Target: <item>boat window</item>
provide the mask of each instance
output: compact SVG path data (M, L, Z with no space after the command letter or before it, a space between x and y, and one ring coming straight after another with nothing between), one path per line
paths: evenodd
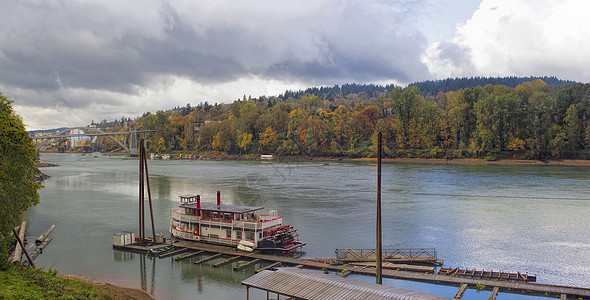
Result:
M231 238L231 232L233 231L229 230L226 230L226 238Z
M241 240L242 238L242 231L236 231L236 239Z
M246 232L246 240L254 241L254 232Z
M212 215L212 219L215 220L221 220L221 214L217 212L213 212Z
M203 219L211 219L211 211L203 211Z
M235 214L235 220L239 220L237 221L241 220L242 215L240 214Z
M232 219L232 214L228 213L224 213L223 216L223 221L231 221Z

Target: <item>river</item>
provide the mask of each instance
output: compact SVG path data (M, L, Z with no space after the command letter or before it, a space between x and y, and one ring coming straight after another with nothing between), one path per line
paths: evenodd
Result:
M587 167L557 166L472 166L416 164L384 164L382 169L383 245L389 248L429 247L436 249L445 266L537 273L537 282L568 285L590 286L590 278L590 176ZM123 230L138 231L138 160L123 156L101 156L43 153L42 161L61 165L42 170L51 176L40 191L41 203L27 211L30 241L52 224L58 225L51 235L53 241L36 260L36 264L46 269L57 268L61 274L81 275L95 280L144 289L158 299L245 299L245 288L239 283L254 273L255 266L234 273L231 264L220 268L210 267L215 261L196 266L189 261L175 262L173 258L153 259L112 249L112 234ZM286 162L149 160L149 167L156 231L167 234L170 211L178 206L178 194L200 194L203 201L215 201L215 194L219 189L224 203L257 206L277 210L287 224L295 225L305 243L303 257L333 257L336 248L374 248L376 183L376 164L368 162L321 161ZM384 284L452 297L458 288L396 280L384 279ZM487 299L490 292L469 290L463 299ZM502 299L526 299L534 297L503 294ZM348 278L374 282L374 278L354 275ZM263 294L251 291L251 297Z

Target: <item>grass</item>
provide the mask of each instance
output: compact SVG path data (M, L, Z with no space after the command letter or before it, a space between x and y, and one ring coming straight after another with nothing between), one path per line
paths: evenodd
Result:
M0 299L99 299L110 299L108 295L96 289L94 285L89 281L81 279L64 278L57 275L57 270L52 269L46 271L16 266L12 266L8 269L0 272Z

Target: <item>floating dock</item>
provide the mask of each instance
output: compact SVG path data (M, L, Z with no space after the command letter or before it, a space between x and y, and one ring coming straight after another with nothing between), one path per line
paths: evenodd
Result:
M382 249L382 260L385 262L408 263L429 264L439 266L443 264L443 260L437 258L437 253L435 248L399 248L395 249ZM344 262L376 262L376 253L375 249L336 249L335 254L337 260Z
M502 280L483 278L477 278L461 277L446 275L388 269L383 269L382 272L383 277L437 284L476 289L485 286L484 289L497 292L516 293L522 293L530 295L544 296L547 295L557 297L564 295L575 297L590 298L590 288L577 287ZM195 242L182 241L175 243L176 247L186 248L214 255L220 254L231 257L230 259L235 260L241 259L250 261L234 268L238 269L246 264L250 265L261 262L280 263L284 266L298 266L305 268L321 270L325 270L342 274L349 272L362 275L375 276L375 268L355 266L349 264L337 265L333 265L316 261L285 256L278 256L265 254L255 251L250 253L237 250L235 248Z
M225 264L245 259L245 262L234 267L234 270L239 270L262 262L271 264L271 266L262 269L271 269L273 264L285 266L295 266L302 268L321 270L338 273L343 275L356 274L372 276L376 276L375 268L368 265L361 266L350 264L330 264L314 259L304 259L287 256L280 256L265 254L258 251L248 252L240 251L232 247L189 241L180 241L173 244L177 252L192 251L192 253L185 253L175 258L176 261L199 255L204 256L193 263L201 263L225 257L230 257L224 261L215 263L214 266L218 267ZM394 268L383 268L382 277L443 285L454 286L464 290L468 288L492 290L494 295L500 292L511 293L521 293L529 295L557 297L566 296L586 299L590 298L590 288L545 284L513 280L457 276L450 273L447 276L446 271L435 274L430 273L401 270ZM113 248L147 254L161 247L165 247L171 244L165 244L141 246L139 245L112 246ZM457 295L462 294L460 290Z
M528 273L512 272L508 272L488 270L480 270L472 269L474 270L463 269L457 268L443 268L439 269L438 274L444 275L457 276L468 277L477 278L475 277L485 278L505 280L509 280L529 282L536 282L536 275L529 275Z

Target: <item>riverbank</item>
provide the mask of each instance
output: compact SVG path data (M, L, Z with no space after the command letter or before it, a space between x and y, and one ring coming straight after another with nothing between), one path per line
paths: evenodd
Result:
M151 296L144 291L138 289L122 287L106 283L95 282L91 280L75 276L67 275L58 275L56 270L52 270L46 271L16 266L12 266L6 270L0 271L0 299L123 299L154 300Z
M590 166L590 160L568 160L564 159L543 161L535 160L507 159L496 160L492 161L483 159L468 158L464 159L449 159L415 158L385 158L381 161L389 163L409 163L432 164L442 164L465 165L540 165L563 166ZM356 161L376 161L376 158L358 158L349 160Z
M590 160L561 159L544 161L536 160L512 159L506 159L492 160L473 158L447 159L441 158L383 158L382 161L388 163L407 163L430 164L476 165L541 165L564 166L590 166ZM180 154L171 154L169 159L208 160L261 160L260 155L248 154L241 155L221 154L216 154L202 155ZM324 157L302 156L274 156L272 161L369 161L376 161L376 158L361 158L339 157Z
M568 159L559 159L543 161L537 160L513 159L504 159L492 160L476 158L456 158L452 159L438 158L383 158L383 162L392 163L409 163L432 164L478 165L541 165L564 166L590 166L590 160ZM246 161L261 160L261 155L257 154L228 154L221 152L211 151L198 154L184 153L171 153L169 159L176 160L237 160ZM330 157L300 156L273 156L272 161L376 161L376 158ZM58 165L46 165L49 167Z

